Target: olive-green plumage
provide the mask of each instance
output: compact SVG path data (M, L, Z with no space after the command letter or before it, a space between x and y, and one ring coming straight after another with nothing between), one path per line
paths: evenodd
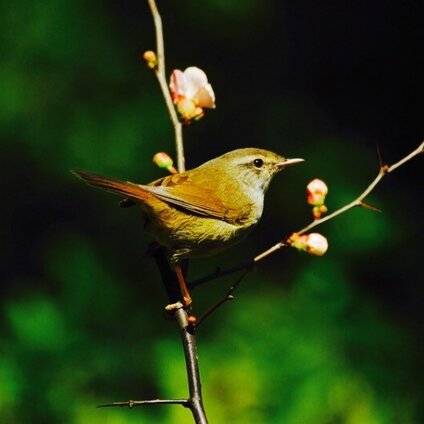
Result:
M299 163L303 159L286 159L270 151L254 148L245 148L232 151L209 161L198 167L179 174L170 175L146 185L140 185L129 182L124 182L79 171L74 173L91 185L120 194L132 200L140 206L146 218L146 229L161 244L169 248L171 259L175 262L183 258L213 254L222 250L238 242L254 228L262 215L265 193L273 176L285 167Z

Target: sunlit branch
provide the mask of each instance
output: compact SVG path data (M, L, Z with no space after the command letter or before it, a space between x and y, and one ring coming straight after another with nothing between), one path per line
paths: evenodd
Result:
M156 39L157 61L157 66L155 69L155 73L157 78L174 127L177 162L177 167L179 172L185 171L185 162L183 140L182 129L182 125L178 118L169 90L166 75L165 64L164 41L163 37L162 20L156 5L155 0L147 0L153 17L155 27Z
M375 178L363 192L354 200L325 217L316 220L311 223L297 232L300 235L308 232L312 229L342 214L355 207L361 206L362 207L371 208L368 204L364 203L364 199L369 195L383 178L387 174L392 172L410 160L424 151L424 142L422 142L416 149L394 164L390 166L381 163L380 166L379 172ZM288 246L287 239L279 242L270 248L255 257L254 262L258 262L283 247Z

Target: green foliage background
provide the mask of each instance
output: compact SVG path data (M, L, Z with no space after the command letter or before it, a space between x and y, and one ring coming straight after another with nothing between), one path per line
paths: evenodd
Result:
M162 175L150 159L160 149L173 154L172 129L155 79L139 60L140 52L154 47L154 32L147 4L137 1L28 0L2 4L0 11L1 78L0 103L0 154L2 170L0 324L0 422L11 423L191 423L189 412L178 406L149 407L132 410L95 409L98 404L118 400L186 396L186 377L179 338L174 323L164 319L165 294L153 263L142 257L149 240L142 233L142 221L137 210L119 210L115 197L86 187L70 176L69 169L78 168L145 183ZM168 70L196 65L206 70L217 94L217 109L185 131L187 162L189 168L231 149L250 146L266 147L292 157L304 157L308 162L277 177L270 190L262 223L246 242L222 256L191 261L191 278L253 256L310 219L304 200L304 184L318 175L330 184L329 205L333 209L355 197L376 174L375 143L379 144L387 161L393 162L414 148L422 137L422 73L418 1L337 2L209 0L204 2L158 1L164 20ZM211 423L362 424L423 422L423 363L422 214L417 199L422 193L422 163L418 158L385 180L369 200L384 211L383 215L357 209L320 229L329 238L330 250L322 259L287 251L273 256L243 281L235 301L226 305L198 331L199 353L206 407ZM234 279L229 278L194 291L197 314L224 293Z

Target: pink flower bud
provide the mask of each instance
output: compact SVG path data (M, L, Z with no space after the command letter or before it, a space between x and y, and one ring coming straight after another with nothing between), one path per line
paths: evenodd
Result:
M321 256L325 254L328 248L328 242L326 238L320 234L318 233L312 233L308 235L307 246L307 252L312 255Z
M147 51L145 52L144 52L143 56L142 56L145 61L147 65L150 69L154 69L157 65L157 57L154 51Z
M321 256L325 254L328 248L328 243L325 237L318 233L314 233L303 235L299 235L295 233L289 238L288 242L292 247L300 251L304 251L312 255Z
M206 74L200 69L196 67L189 67L183 72L177 69L172 72L169 86L172 98L178 112L185 121L203 116L203 108L215 108L215 96L212 87L208 82Z
M306 192L307 194L307 200L308 204L315 206L320 206L324 204L326 196L328 192L328 188L324 181L317 179L313 179L307 186Z
M159 168L166 169L171 173L175 173L177 172L173 166L173 161L169 155L167 153L163 152L159 152L154 155L153 160L153 161Z

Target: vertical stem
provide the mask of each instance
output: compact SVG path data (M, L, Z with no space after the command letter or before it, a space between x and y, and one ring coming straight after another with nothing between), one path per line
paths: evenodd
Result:
M174 124L175 139L176 143L177 165L178 171L180 173L185 171L185 161L184 150L182 132L182 125L179 121L177 124Z
M162 23L161 17L156 5L155 0L148 0L149 5L151 10L155 26L157 58L158 64L155 72L171 118L174 128L175 142L176 146L177 166L179 172L185 172L185 162L182 129L182 125L178 118L167 84L165 64L165 58L163 34Z
M207 424L208 422L205 412L202 399L201 384L198 362L196 339L194 335L191 332L187 331L188 325L187 313L182 307L175 312L176 319L180 330L183 345L188 379L190 399L189 400L189 406L192 412L196 424Z
M175 311L175 317L180 331L184 352L189 389L189 395L188 404L196 424L207 424L207 420L203 405L202 398L200 376L197 352L196 339L193 333L188 331L188 313L184 308L180 308ZM182 125L178 118L167 83L165 65L165 56L162 24L162 20L156 5L155 0L148 0L155 24L157 57L158 63L155 72L174 128L177 164L177 168L180 173L185 171L185 163L182 128ZM155 257L171 303L175 303L175 294L176 280L175 275L172 271L168 261L164 260L165 254L162 248Z
M188 330L188 315L185 309L181 307L175 311L175 317L180 333L184 351L184 355L187 373L189 392L188 406L191 411L196 424L206 424L208 423L203 405L201 387L200 373L198 363L196 336ZM159 248L153 254L156 264L159 269L170 302L175 304L180 294L178 288L178 281L176 275L172 270L169 262L166 257L166 252L164 248Z

